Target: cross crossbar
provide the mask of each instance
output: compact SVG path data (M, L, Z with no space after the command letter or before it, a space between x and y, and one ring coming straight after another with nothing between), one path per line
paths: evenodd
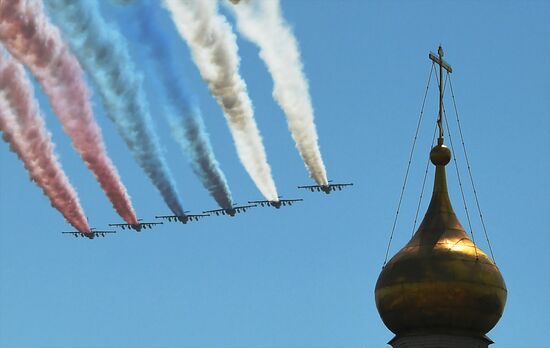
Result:
M447 71L450 73L452 73L452 68L446 61L441 58L441 59L433 53L431 51L429 54L429 59L433 61L435 63L441 66Z

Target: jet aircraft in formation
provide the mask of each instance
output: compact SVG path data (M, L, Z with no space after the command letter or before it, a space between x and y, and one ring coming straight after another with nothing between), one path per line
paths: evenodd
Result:
M294 203L296 202L303 201L303 199L280 199L276 201L262 200L254 201L250 201L247 203L254 204L258 204L262 207L268 207L270 206L280 210L281 206L286 206L286 205L290 206ZM283 198L280 195L279 198Z
M105 237L106 234L112 234L116 233L116 231L110 230L98 230L95 228L91 228L89 233L83 233L79 231L63 231L62 234L70 234L75 235L73 236L77 238L80 237L86 237L90 239L92 239L95 237L102 236L100 237Z
M228 215L232 217L233 217L238 213L246 212L247 209L254 207L256 207L256 205L245 205L241 206L232 206L229 208L223 209L225 208L212 210L204 211L203 212L203 213L208 214L212 213L218 215Z
M127 227L130 230L134 230L138 232L139 232L143 229L147 229L147 228L151 229L155 225L160 225L164 223L162 222L141 222L140 218L138 224L134 224L120 223L109 224L109 226L114 227L119 227L123 229L124 231Z
M199 221L200 218L211 216L208 214L186 214L182 215L167 215L155 216L155 218L159 219L163 219L168 221L171 222L180 222L184 224L185 224L190 221Z
M325 194L330 194L331 191L335 191L337 190L341 191L343 187L349 186L353 186L353 183L332 183L332 181L329 181L329 184L325 185L310 185L298 186L298 188L303 189L307 189L311 191L312 192L316 191L321 192L321 191L327 193Z
M187 214L187 210L183 215L164 215L154 216L158 219L163 219L172 222L180 222L184 224L190 221L197 221L212 214L218 215L227 215L233 217L237 214L245 212L249 209L259 205L262 207L272 207L279 209L283 206L290 206L294 203L303 201L303 199L282 199L279 195L279 199L275 201L265 200L249 201L249 205L232 205L232 207L203 211L203 214ZM313 191L324 192L329 195L332 191L341 191L344 187L353 186L353 183L333 183L330 180L327 185L310 185L298 186L298 188ZM108 225L112 227L119 227L123 229L134 230L139 232L143 229L151 229L156 225L160 225L164 222L143 222L140 218L137 224L119 223L113 223ZM107 230L98 230L92 227L88 233L84 233L77 231L63 231L62 234L71 234L77 237L86 237L92 239L98 236L104 237L108 234L113 234L117 231Z

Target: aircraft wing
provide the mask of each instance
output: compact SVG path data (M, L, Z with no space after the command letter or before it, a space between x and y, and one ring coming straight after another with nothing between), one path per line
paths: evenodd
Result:
M225 209L217 209L213 210L204 211L202 212L206 214L213 213L220 213L225 212Z
M160 216L155 216L155 218L166 219L176 218L179 216L173 215L162 215Z
M210 216L209 214L190 214L186 215L189 219L191 221L197 221L202 218Z
M108 230L95 230L92 232L95 236L99 236L104 237L108 234L116 234L116 231Z
M249 208L256 207L255 203L250 205L236 206L232 207L238 212L242 212L240 211L244 212Z
M186 214L181 216L175 215L167 215L155 216L155 218L160 219L164 219L169 221L172 222L183 221L181 220L187 219L190 221L197 221L201 218L209 216L211 216L207 214Z
M332 188L336 188L340 190L344 187L351 186L353 186L353 183L340 183L332 184L332 183L328 185Z
M77 238L80 237L85 237L92 238L96 236L93 233L93 237L90 235L92 234L85 234L78 231L63 231L62 234L70 234Z
M159 219L163 219L168 221L171 222L175 222L179 221L180 216L174 215L162 215L160 216L155 216L155 218Z
M63 231L60 233L65 234L71 234L75 236L76 237L77 237L82 234L83 234L83 233L76 231Z
M319 185L305 185L301 186L296 186L299 188L307 189L314 188L318 188L321 186Z
M336 189L340 190L344 187L349 186L353 186L353 183L332 183L332 181L329 181L329 184L324 186L325 185L309 185L297 186L299 187L297 188L310 190L311 192L318 191L326 191L328 187L329 191L333 191Z
M303 199L283 199L279 201L283 202L290 203L296 202L303 201Z
M264 200L258 200L256 201L248 201L248 203L255 204L268 204L272 201Z
M290 206L294 203L296 202L303 201L303 199L281 199L279 202L284 206Z
M114 223L112 224L108 224L109 226L114 227L120 227L124 230L126 228L131 229L132 227L132 225L125 223Z
M298 186L299 189L306 189L311 191L312 192L317 191L321 191L322 187L321 185L304 185L302 186Z
M219 209L204 211L202 212L206 214L213 213L217 215L221 214L224 215L226 214L228 210L233 209L238 213L242 212L246 212L246 209L252 208L257 206L253 204L253 205L233 206L232 208L228 209L222 209L224 208Z
M281 203L281 205L292 205L292 203L300 201L303 201L303 199L280 199L277 201L262 200L254 201L250 201L247 203L258 204L263 207L266 206L275 205L273 204Z
M70 234L76 237L89 237L89 235L93 235L95 237L105 237L106 234L115 234L116 232L117 231L107 230L95 230L95 229L90 232L92 233L84 233L77 231L63 231L62 234Z
M139 225L144 228L151 228L155 225L161 225L164 223L162 222L140 222Z

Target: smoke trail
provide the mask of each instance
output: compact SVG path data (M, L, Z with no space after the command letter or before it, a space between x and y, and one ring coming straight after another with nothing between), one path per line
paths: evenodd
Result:
M82 233L89 233L90 229L85 215L78 199L76 192L69 182L54 152L54 146L51 140L51 135L47 131L37 105L33 98L34 93L30 81L26 79L23 67L0 52L0 130L4 133L3 137L24 164L32 180L35 181L49 199L52 206L57 209L72 226Z
M131 151L135 159L158 189L166 203L173 213L177 215L185 215L171 175L160 150L157 137L153 127L146 96L142 87L142 78L137 72L123 39L119 33L106 23L99 11L96 1L52 0L45 0L46 4L50 14L62 30L85 69L97 86L107 114L116 125L118 131Z
M184 152L190 158L193 171L199 178L204 186L220 206L226 209L231 207L232 201L231 194L224 175L214 155L208 134L205 129L200 108L194 99L188 93L184 82L183 67L179 65L169 42L169 33L163 30L159 17L159 7L152 5L151 1L143 0L136 11L132 13L136 23L140 44L145 46L156 77L161 81L161 90L159 95L167 100L167 110L166 114L172 130L174 137Z
M187 42L191 50L193 59L203 78L207 83L211 92L223 109L235 143L240 160L262 194L269 200L279 200L260 135L253 114L252 104L246 90L246 86L239 74L239 59L235 36L225 18L217 13L217 0L192 1L186 0L164 0L180 34Z
M33 1L12 0L8 1L0 1L0 39L13 56L26 65L36 77L48 96L53 109L61 121L65 131L71 138L74 146L97 179L118 213L127 223L136 224L137 219L126 190L121 182L117 172L106 152L103 142L101 132L93 117L89 97L89 92L83 79L83 72L76 58L69 52L68 48L62 40L57 29L46 18L40 3Z
M260 49L260 56L267 66L274 81L273 96L286 114L288 125L300 154L312 178L320 185L328 185L326 172L319 149L317 132L314 122L313 108L309 91L308 83L304 74L298 44L296 39L282 15L279 0L252 0L247 3L231 7L236 15L238 30L248 39L257 45Z
M190 111L193 114L188 117L182 118L171 117L170 122L175 139L184 150L191 157L193 170L200 179L203 185L222 208L227 209L232 206L232 198L223 173L214 157L209 139L205 135L205 127L199 110L195 108Z

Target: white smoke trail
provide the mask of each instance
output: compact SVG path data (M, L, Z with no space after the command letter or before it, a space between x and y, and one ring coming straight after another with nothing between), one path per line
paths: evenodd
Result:
M286 115L289 128L296 143L297 148L312 178L320 185L328 185L325 167L320 152L317 133L314 121L314 112L309 91L309 86L303 70L298 43L289 26L283 18L279 0L251 0L236 6L230 6L236 15L238 29L241 34L260 48L260 56L265 63L274 81L273 95Z
M278 200L278 196L262 141L253 114L253 107L247 92L245 83L239 75L239 59L236 38L225 18L218 14L217 0L164 0L180 34L189 45L193 59L212 94L222 107L234 140L240 160L256 185L267 200Z

